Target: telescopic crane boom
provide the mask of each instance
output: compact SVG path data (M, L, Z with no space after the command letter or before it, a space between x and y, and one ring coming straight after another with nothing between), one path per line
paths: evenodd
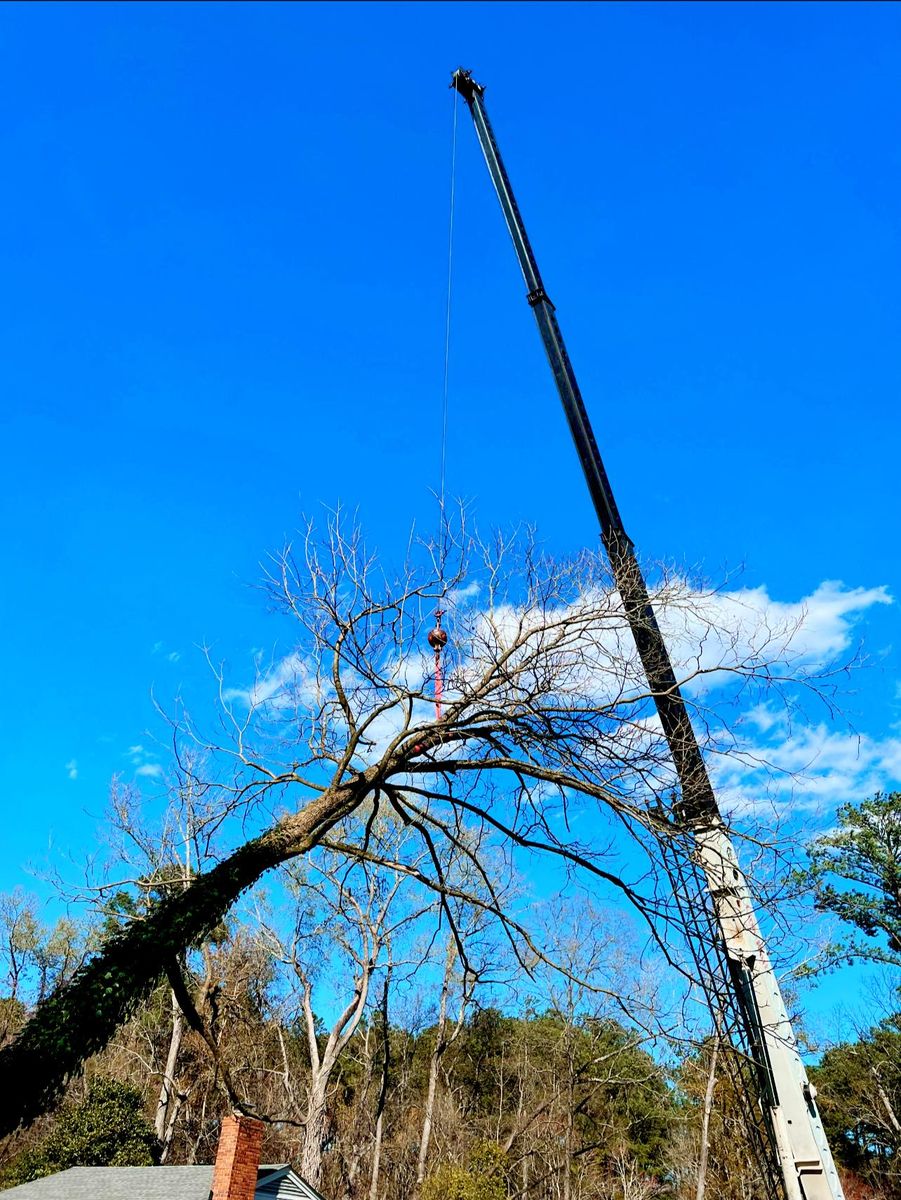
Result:
M604 545L672 757L680 788L672 817L691 837L693 853L709 892L714 931L720 942L727 979L718 981L729 989L747 1052L755 1063L774 1170L772 1178L786 1200L845 1200L791 1024L753 907L750 890L721 817L707 769L652 606L644 576L618 510L552 303L546 291L484 104L484 87L462 68L453 74L452 85L467 103L526 285L528 302L533 311L599 522Z

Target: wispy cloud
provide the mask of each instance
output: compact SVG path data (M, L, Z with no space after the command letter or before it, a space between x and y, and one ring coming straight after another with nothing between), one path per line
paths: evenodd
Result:
M76 780L78 777L78 767L77 760L73 758L65 764L65 769L67 773L67 777L71 780Z
M777 658L815 670L826 667L851 648L858 624L872 607L893 603L887 588L849 588L839 581L825 581L809 595L797 601L782 601L772 597L767 586L701 594L686 584L671 585L661 598L659 619L675 665L686 672L695 668L715 674L700 676L688 685L689 692L707 691L726 680L715 673L719 664Z
M161 777L164 772L162 766L157 763L144 763L135 770L136 777Z
M143 744L136 744L129 747L126 755L133 767L135 777L141 777L154 778L162 776L164 772L163 768L156 760L156 756L153 752L146 749Z
M152 655L157 655L164 654L165 659L170 663L177 663L181 657L180 651L176 650L167 651L164 641L158 641L153 644L151 651Z
M765 585L693 598L687 588L684 599L661 605L660 621L678 671L689 673L693 667L713 673L688 680L686 695L713 704L712 695L728 681L729 673L716 671L719 663L771 660L787 664L788 673L827 670L849 654L860 637L864 620L873 609L894 602L886 587L849 587L838 581L826 581L798 601L777 600ZM893 729L885 737L855 732L842 723L810 719L774 703L761 703L758 698L737 709L727 722L735 742L728 753L710 758L716 787L724 807L736 812L775 805L783 812L831 814L839 803L858 800L901 781L901 739Z
M713 771L724 806L736 811L752 809L764 804L808 814L819 813L830 815L838 804L857 801L901 783L901 738L893 734L881 737L820 723L806 724L791 721L786 713L768 711L763 722L755 718L751 723L762 736L746 738L736 754L714 762Z
M853 644L859 624L873 606L893 603L885 588L849 588L838 582L826 582L798 601L779 601L765 587L703 592L677 576L666 581L654 591L653 603L675 671L688 698L710 702L749 676L763 674L764 665L775 678L814 673L836 664ZM615 594L601 590L583 594L568 605L549 613L541 608L525 611L510 603L481 612L478 640L494 654L508 650L527 633L531 644L523 660L545 641L548 615L558 624L565 618L569 629L558 651L555 686L599 704L645 692L645 680L621 602ZM483 664L475 660L469 665L477 673Z
M259 673L253 684L246 688L228 688L223 693L224 699L231 703L237 702L248 707L257 707L269 703L285 703L298 700L314 700L319 694L318 684L305 661L298 653L292 653L281 659L266 670Z
M482 589L481 583L477 580L474 580L458 588L452 589L447 593L446 602L452 606L473 599L481 593Z
M863 588L827 580L798 600L778 599L766 585L705 593L677 577L656 590L655 608L678 675L685 680L686 695L713 715L728 700L720 730L730 742L728 755L711 752L711 766L725 804L736 810L774 802L812 809L863 796L901 779L901 736L856 735L843 726L807 722L803 716L760 702L760 692L741 690L742 679L766 661L778 676L828 669L850 653L871 610L893 602L885 587ZM644 693L646 686L619 600L613 595L599 602L597 593L576 600L573 607L594 615L555 656L557 675L553 686L600 704ZM469 600L469 616L457 626L476 630L470 658L461 648L446 681L447 696L484 668L480 655L495 655L533 623L537 642L547 618L541 611L525 614L514 605L500 605L490 611L479 607L480 588L471 584L453 598ZM327 699L324 685L301 654L295 651L264 668L258 656L256 680L248 686L226 689L225 700L249 708L314 707ZM430 663L421 646L409 647L389 668L394 685L415 695L423 690ZM390 708L370 727L367 753L374 754L396 731L401 711ZM660 738L659 723L651 712L645 723L649 743ZM415 720L431 720L431 704L419 699L414 709ZM641 722L634 722L634 737L641 736Z

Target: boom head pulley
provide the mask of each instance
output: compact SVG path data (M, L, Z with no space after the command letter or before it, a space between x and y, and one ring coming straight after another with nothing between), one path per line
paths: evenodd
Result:
M473 79L471 71L459 67L452 75L450 87L460 93L467 102L471 103L475 95L482 96L484 92L484 86L479 84Z

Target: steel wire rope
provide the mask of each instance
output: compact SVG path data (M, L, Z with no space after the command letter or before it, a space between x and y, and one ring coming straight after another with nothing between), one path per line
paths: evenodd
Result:
M439 494L439 565L442 594L444 589L444 564L447 551L446 486L447 446L449 403L449 367L453 287L453 267L456 185L458 94L455 89L453 106L450 189L448 228L447 282L446 291L444 345L443 382L441 419Z
M428 635L429 644L434 652L434 696L436 721L440 722L442 718L443 684L442 652L448 641L447 634L441 627L441 619L444 614L443 604L446 596L445 565L450 543L449 530L446 514L446 476L449 399L449 369L453 284L454 227L455 221L458 96L455 90L454 96L452 124L450 187L447 245L447 279L445 303L444 353L441 416L439 487L437 495L439 508L439 527L437 544L439 597L435 627Z

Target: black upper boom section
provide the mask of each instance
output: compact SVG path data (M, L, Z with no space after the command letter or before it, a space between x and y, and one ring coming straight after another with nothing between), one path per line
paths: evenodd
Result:
M527 288L527 300L533 311L597 516L617 588L620 593L677 772L681 796L675 812L682 819L708 821L719 817L718 808L703 758L650 600L647 586L619 512L555 312L545 288L484 104L484 87L474 80L471 73L461 68L453 73L451 86L466 100Z

